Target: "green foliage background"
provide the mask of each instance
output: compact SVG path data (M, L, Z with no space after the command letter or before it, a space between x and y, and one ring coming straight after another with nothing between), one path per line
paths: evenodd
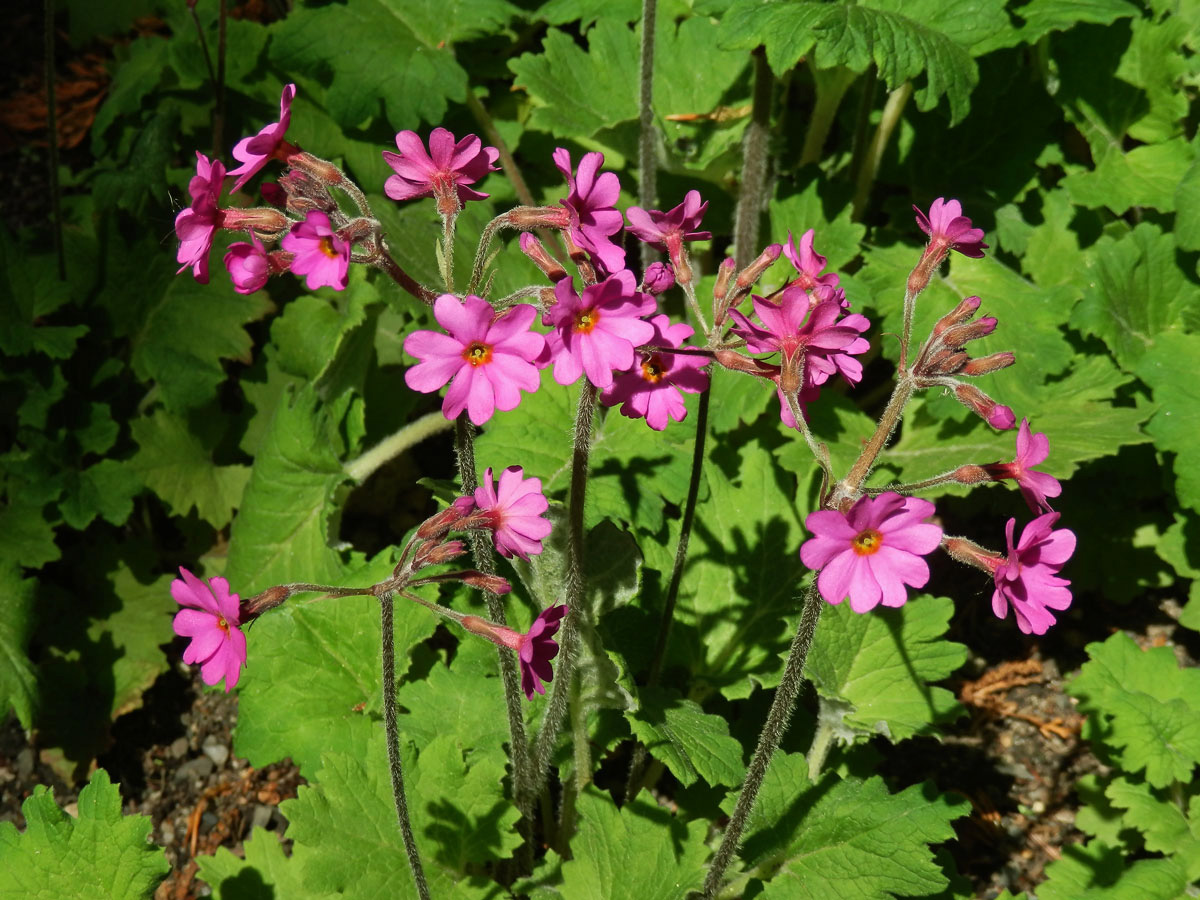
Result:
M752 87L751 51L761 46L774 78L770 191L761 244L812 228L855 307L872 318L872 359L862 391L823 397L812 425L843 469L870 431L899 331L904 280L921 247L910 206L956 196L992 245L986 260L955 258L920 300L916 333L971 293L1001 322L979 353L1013 349L1018 367L986 378L985 389L1051 438L1050 472L1065 481L1061 521L1080 536L1070 575L1077 600L1043 650L1083 669L1068 688L1088 715L1087 736L1111 773L1080 786L1082 843L1049 868L1039 898L1178 898L1200 875L1200 804L1191 780L1200 757L1200 690L1168 649L1144 652L1112 625L1137 632L1172 609L1186 628L1200 629L1200 524L1200 278L1200 158L1195 104L1200 3L1112 0L786 2L782 0L665 0L659 4L654 105L662 208L696 187L711 203L695 265L710 278L728 245ZM411 516L362 512L386 481L352 484L345 464L437 402L403 387L402 339L429 315L387 280L357 271L347 291L311 294L283 279L250 298L233 292L215 254L212 285L176 274L170 226L198 150L212 151L214 97L194 26L184 4L65 2L72 43L124 32L137 15L158 13L164 27L113 45L112 84L91 131L91 163L63 169L65 281L44 227L6 233L0 244L0 430L0 699L66 777L80 777L172 660L169 583L178 564L226 576L243 598L285 579L354 584L387 573ZM796 556L817 484L806 447L779 427L772 393L723 374L715 376L708 459L663 691L641 690L673 555L695 433L694 416L651 442L643 424L609 413L598 426L587 515L593 561L585 670L596 757L640 739L675 780L676 813L587 791L570 860L551 851L517 890L537 897L682 897L703 878L709 827L728 811L794 626L804 571ZM402 266L435 285L438 222L431 203L393 204L382 196L385 150L398 129L482 132L470 96L511 149L536 201L555 204L566 192L548 157L555 146L602 151L633 201L638 130L636 1L353 0L299 3L269 22L229 21L225 145L273 120L283 83L299 84L290 139L342 165L366 190ZM807 673L814 686L764 790L734 875L740 888L773 898L969 896L944 856L933 856L964 804L932 788L861 776L865 761L962 714L944 682L974 650L993 660L1028 653L1011 622L991 621L980 579L949 568L906 608L859 617L840 607L826 610ZM393 832L378 710L378 625L369 602L345 599L272 613L253 629L235 750L257 766L291 755L310 784L285 807L295 851L286 858L268 834L251 837L243 861L223 851L200 866L217 896L233 897L247 868L284 897L405 895L403 850ZM467 641L448 654L429 641L436 624L418 607L398 609L401 722L418 832L436 896L495 897L494 864L517 848L495 654ZM82 884L127 860L133 897L162 871L143 858L145 826L113 817L114 788L97 772L91 812L72 826L42 793L29 802L26 833L0 832L0 897L19 873ZM958 465L1011 458L1012 434L994 434L946 397L917 400L875 483L918 480ZM565 494L574 393L549 380L517 410L491 421L479 440L480 466L522 465L560 499ZM946 489L938 507L946 529L999 547L1006 518L1028 516L1015 491ZM512 182L494 174L460 221L460 272L488 218L518 201ZM802 760L819 716L836 718L840 765L813 778ZM865 140L911 87L867 193L856 191ZM541 279L510 241L496 263L495 297ZM511 616L525 626L538 608L543 573L530 572ZM98 872L77 870L79 842L95 841ZM196 7L210 47L216 47L215 3ZM428 452L421 475L445 479L452 467ZM466 594L441 598L461 609L478 602Z

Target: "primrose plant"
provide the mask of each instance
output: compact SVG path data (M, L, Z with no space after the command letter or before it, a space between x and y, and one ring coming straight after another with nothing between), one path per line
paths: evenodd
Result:
M833 382L860 383L872 322L851 309L838 274L826 271L813 228L765 249L753 260L726 258L717 266L711 306L701 305L688 243L712 237L701 225L708 205L694 189L673 209L616 208L621 185L596 151L577 162L561 147L551 159L566 181L566 194L556 206L518 206L495 217L484 229L464 289L457 288L453 268L456 221L465 204L488 197L476 187L498 169L499 150L436 127L426 141L409 130L396 135L397 152L382 152L393 172L382 191L398 203L432 199L443 224L438 249L442 285L422 285L396 262L364 191L334 165L295 146L286 137L295 87L283 89L279 120L234 146L235 170L198 153L190 206L176 218L180 268L207 282L212 241L218 228L242 233L223 258L235 289L250 294L290 271L309 287L346 288L351 264L377 268L432 311L440 330L416 330L404 337L404 351L416 361L404 378L414 392L443 393L442 413L455 422L460 496L420 525L400 550L392 575L378 583L351 587L297 582L275 585L244 602L220 576L202 581L185 569L171 591L180 605L174 631L190 639L183 660L200 665L204 682L234 688L248 656L244 627L302 592L378 598L382 624L382 700L394 803L417 892L429 893L406 802L396 717L393 599L404 598L497 646L511 738L510 790L525 845L514 864L528 875L536 846L568 852L578 797L594 774L585 730L571 729L574 774L557 791L558 815L546 816L550 770L568 708L577 702L584 599L584 509L596 408L611 407L659 432L689 415L684 395L693 394L698 425L689 492L648 684L659 681L696 509L714 365L770 384L778 398L781 425L802 434L822 475L817 508L805 519L810 536L797 551L814 576L804 593L799 622L784 671L729 821L703 878L703 896L717 896L794 706L822 605L847 603L856 614L901 605L931 578L926 558L937 549L992 578L992 610L1028 634L1043 634L1072 600L1061 571L1076 543L1049 505L1061 485L1036 468L1050 453L1047 439L972 382L1014 364L1011 352L972 356L971 344L996 330L997 319L978 316L981 298L970 296L945 313L919 344L912 334L916 302L950 252L980 258L988 246L956 200L936 199L915 221L929 239L905 284L900 354L894 389L876 427L846 471L834 471L827 447L809 427L809 410ZM494 554L524 560L540 553L552 527L542 483L516 459L501 474L475 472L474 427L515 412L525 396L538 390L546 367L557 385L580 384L565 519L566 562L555 601L523 633L508 627L504 601L511 583L496 573ZM1017 429L1013 461L960 464L917 484L866 485L913 396L930 390L949 394L996 430ZM943 484L975 485L1015 481L1035 517L1021 528L1010 518L1001 551L944 532L933 503L914 494ZM505 230L519 232L518 246L546 279L498 298L491 291L492 243ZM484 593L489 617L464 614L415 594L417 586L459 582ZM228 177L239 192L271 162L284 165L277 181L260 186L266 206L248 209L220 206ZM781 287L758 296L752 290L781 255L795 270ZM638 273L626 265L629 236L666 256ZM536 735L527 735L522 700L544 694L553 685ZM661 294L679 290L691 322L673 321L659 306ZM641 786L646 749L633 754L629 798ZM810 753L810 770L819 773L827 743ZM571 708L572 722L587 721L588 710ZM450 568L471 550L470 567Z

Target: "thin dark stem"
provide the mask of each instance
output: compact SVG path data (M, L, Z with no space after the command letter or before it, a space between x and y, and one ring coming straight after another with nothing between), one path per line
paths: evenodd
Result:
M224 130L226 107L225 72L227 41L227 17L226 0L218 0L218 45L217 49L216 106L213 125L214 156L220 156L224 148Z
M66 266L63 233L64 229L60 199L58 141L56 112L55 11L55 0L45 0L44 11L44 66L47 106L48 152L48 171L55 246L59 280L66 280Z
M735 261L740 269L755 257L767 173L770 107L774 79L766 59L764 48L760 47L753 52L754 70L754 88L751 118L746 130L743 147L744 158L739 198L736 212L734 235Z
M375 264L405 290L417 299L426 304L431 306L438 295L423 286L409 275L394 259L390 254L385 244L381 241L378 259Z
M216 93L217 77L215 72L202 25L193 5L190 8L191 15L197 31L203 56L214 93L214 98Z
M558 670L540 731L535 742L531 767L531 783L534 793L540 793L545 783L551 756L555 747L570 697L579 640L578 629L584 586L582 568L584 529L583 524L587 471L597 394L596 388L584 379L576 417L568 509L567 571L564 585L568 608L560 633L559 642Z
M646 687L655 687L659 683L666 657L666 650L673 623L674 614L685 566L701 478L705 450L708 416L711 392L711 387L700 395L697 411L696 434L689 484L681 521L680 533L658 634L646 683ZM641 789L647 754L644 745L639 744L634 752L626 787L626 802L631 801Z
M639 103L639 203L642 208L648 210L654 207L656 199L656 174L657 164L652 101L653 91L656 9L658 0L642 0L642 10L639 79L640 90ZM641 258L643 270L656 260L657 252L647 243L641 242Z
M788 725L803 682L804 667L822 607L822 602L814 580L806 594L798 628L792 643L782 676L752 759L732 816L708 871L703 888L703 900L712 900L719 888L723 877L739 845L745 825L774 754Z
M497 647L509 725L513 774L513 798L522 818L521 830L525 841L521 864L532 866L533 793L530 789L529 766L529 746L524 723L519 677L514 654L506 648ZM474 427L463 413L456 419L456 457L462 493L469 496L479 484L474 451ZM472 529L467 534L476 568L486 574L495 574L494 552L484 531ZM507 625L505 607L500 596L489 591L483 591L489 617L496 625Z
M392 789L399 825L417 893L421 900L429 900L430 894L411 827L403 779L396 714L395 688L393 594L386 592L379 597L381 613L382 651L382 668L384 719Z

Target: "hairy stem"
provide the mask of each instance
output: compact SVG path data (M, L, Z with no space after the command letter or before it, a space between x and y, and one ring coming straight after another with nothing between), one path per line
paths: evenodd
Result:
M639 205L646 210L653 208L656 200L656 175L657 163L652 102L653 92L655 29L657 0L642 0L641 38L639 64L639 127ZM641 242L641 259L643 271L657 258L657 253L649 244Z
M522 863L532 867L532 843L531 836L533 808L529 774L529 748L524 722L519 677L514 654L506 648L497 647L510 733L514 801L522 817L521 832L525 840ZM474 453L474 428L463 412L456 421L456 457L461 488L464 495L470 495L479 484ZM495 574L495 562L492 547L485 532L473 528L468 535L476 568L486 574ZM490 591L483 591L489 617L496 625L505 626L507 622L504 604L500 596Z
M357 458L344 464L346 475L358 483L365 481L382 466L425 439L452 426L453 422L449 420L439 411L426 414L417 420L406 424Z
M214 157L222 155L224 150L224 130L226 107L225 73L227 44L227 17L226 0L218 0L218 34L215 109L213 128Z
M447 293L454 293L453 260L453 251L457 214L443 216L442 270L443 282Z
M585 378L581 390L574 429L574 439L568 509L567 569L564 585L568 610L562 624L559 642L558 670L540 731L536 739L531 768L531 784L536 794L542 790L570 696L579 641L578 625L584 593L583 569L584 509L588 463L597 394L596 388Z
M383 271L401 287L414 297L427 305L431 306L438 295L434 292L424 287L409 275L395 260L390 254L385 241L381 240L378 256L375 265Z
M814 581L806 593L799 624L786 661L783 673L752 759L732 816L708 871L703 888L703 898L710 900L716 896L725 871L731 862L740 842L747 818L752 810L771 760L789 723L803 680L803 670L821 610L821 600Z
M421 900L429 900L430 896L422 865L411 827L404 786L400 755L395 694L393 594L385 591L379 598L381 611L383 704L388 756L392 790L399 825L417 893Z
M743 165L739 196L735 217L734 240L735 259L738 269L746 266L756 255L760 217L763 205L768 159L769 125L771 98L774 79L766 60L764 48L760 47L752 53L754 64L754 83L751 118L745 133L743 147Z
M864 446L860 454L845 477L836 485L831 505L834 509L841 500L855 498L863 482L870 473L879 454L885 447L901 417L904 408L913 393L914 385L912 378L905 373L901 372L887 406L878 424L875 432Z

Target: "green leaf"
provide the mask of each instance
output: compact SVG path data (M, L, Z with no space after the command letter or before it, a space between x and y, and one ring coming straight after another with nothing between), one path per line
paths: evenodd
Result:
M543 40L543 53L526 53L508 62L515 77L514 87L524 88L534 103L528 127L549 132L558 137L588 135L638 117L637 93L638 75L637 39L633 31L617 20L605 17L598 20L588 34L588 50L584 52L567 33L551 28Z
M118 48L115 54L119 63L102 105L97 112L91 131L93 152L97 158L103 158L111 145L106 138L106 132L118 119L138 112L146 98L155 91L162 79L170 70L167 64L170 42L157 35L138 38L129 45L127 50Z
M1200 798L1192 797L1189 804L1187 815L1169 798L1157 796L1145 783L1135 783L1123 778L1117 778L1105 791L1114 806L1126 810L1125 821L1143 833L1147 850L1175 856L1186 868L1189 880L1200 878Z
M1131 21L1132 41L1123 56L1115 74L1117 78L1142 88L1146 92L1149 108L1146 115L1130 126L1129 137L1149 143L1167 141L1184 133L1184 125L1188 112L1188 99L1182 85L1189 76L1186 47L1194 40L1192 24L1182 14L1154 18L1136 17Z
M78 797L78 818L70 817L55 804L51 791L42 785L21 805L27 828L20 834L11 822L0 822L0 896L17 900L56 900L67 897L102 897L118 900L143 900L151 895L170 867L161 849L147 842L153 824L148 816L121 816L121 794L103 769L98 769Z
M59 509L67 525L82 531L98 514L110 523L119 526L126 522L133 510L133 499L143 487L142 478L128 465L113 459L105 459L79 472L73 484L69 484L67 496L59 503Z
M272 62L284 71L295 70L329 82L324 104L340 125L346 128L360 125L379 113L379 98L383 98L388 124L397 129L415 129L421 121L439 123L446 114L447 101L464 102L468 77L449 49L435 49L423 44L406 23L407 0L358 0L351 4L338 3L300 6L273 27L269 54Z
M670 653L731 699L747 697L757 684L773 686L782 667L781 657L790 642L790 630L784 618L799 611L803 569L797 553L801 539L800 512L790 500L796 493L794 477L778 468L765 448L755 442L742 449L735 474L729 478L710 471L710 497L697 510L696 525L689 544L689 557L680 591Z
M33 605L36 580L32 578L22 578L19 566L11 562L0 563L0 713L5 715L11 707L24 730L32 727L33 714L38 698L37 682L26 649L33 630Z
M706 713L693 701L672 696L661 690L642 689L639 693L639 709L624 713L636 738L645 745L648 752L667 766L675 777L687 788L701 778L710 785L737 786L745 775L742 745L729 735L728 723L722 717Z
M269 586L297 580L330 583L345 573L341 555L332 548L327 526L334 511L334 493L346 476L332 446L335 428L330 409L321 404L312 385L288 394L276 407L272 423L260 447L244 493L242 505L232 527L227 577L236 589L250 595Z
M1180 249L1193 251L1200 249L1200 158L1192 163L1176 188L1174 203L1176 211L1174 234Z
M1105 207L1118 216L1133 207L1147 207L1164 212L1175 212L1176 193L1195 159L1194 150L1182 136L1164 143L1140 146L1125 152L1116 147L1098 162L1094 170L1070 173L1061 182L1074 203L1089 208Z
M1154 223L1144 222L1118 240L1106 236L1097 243L1089 257L1090 283L1082 301L1071 315L1071 326L1104 340L1122 368L1131 369L1161 333L1189 323L1194 325L1200 317L1200 289L1188 281L1175 262L1176 249L1171 234L1164 234Z
M923 73L927 79L914 95L919 110L931 110L944 94L950 105L952 126L968 112L970 94L978 79L978 68L965 48L938 30L895 12L863 6L777 0L738 0L722 18L723 46L750 49L765 43L769 65L777 75L784 75L804 56L817 70L841 66L862 74L874 62L881 78L891 90Z
M706 824L698 820L685 822L673 816L666 809L637 800L618 810L609 797L589 785L578 798L579 829L571 843L573 858L562 864L561 896L586 900L621 900L632 897L660 900L683 900L702 885L707 849L703 841Z
M131 432L140 449L129 463L130 468L179 515L187 515L194 507L201 518L219 529L228 523L250 476L250 470L244 465L219 466L212 462L211 452L189 428L187 422L159 409L150 416L131 420Z
M417 0L407 0L392 7L395 13L427 47L436 48L479 37L485 37L501 33L512 19L523 17L522 9L506 0Z
M1081 23L1110 24L1118 19L1140 15L1138 8L1125 0L1031 0L1016 12L1023 24L1014 37L1021 43L1034 44L1045 35L1053 31L1065 31ZM998 46L1014 46L1016 42L1006 43Z
M807 781L807 761L799 754L776 753L749 819L740 854L748 871L769 862L768 872L779 868L759 896L792 900L823 900L834 897L850 900L891 900L895 896L920 896L936 892L949 883L928 846L954 837L950 822L968 811L966 801L937 793L930 785L915 785L891 795L881 778ZM722 806L731 811L735 795L731 794Z
M798 247L802 235L809 228L815 229L814 248L827 259L826 271L835 272L859 255L866 230L864 226L852 220L852 207L847 203L829 219L825 211L825 203L819 193L819 182L814 178L801 192L775 199L770 205L771 236L776 242L785 243L790 231ZM794 270L784 258L780 263L783 278L794 277Z
M1179 668L1171 648L1164 647L1141 651L1126 634L1118 632L1104 642L1089 644L1086 649L1091 657L1067 691L1080 699L1080 710L1093 717L1106 728L1100 734L1102 742L1115 749L1125 772L1137 772L1145 768L1147 782L1156 787L1164 787L1173 780L1189 782L1194 765L1200 761L1200 709L1196 706L1200 691L1200 670Z
M944 639L954 602L944 597L918 596L899 609L879 609L867 614L856 614L844 604L824 609L805 670L823 701L832 700L849 705L842 724L867 737L882 733L897 741L927 730L933 723L957 717L964 712L950 691L927 683L946 678L966 660L966 646Z
M362 738L353 752L327 752L314 783L280 806L290 822L288 836L295 840L291 864L302 867L308 890L346 895L407 898L416 896L396 819L382 727L375 725ZM505 756L498 752L464 753L453 736L441 736L418 749L402 737L402 764L411 819L432 896L452 898L484 897L497 886L489 879L468 872L509 854L520 841L514 830L518 810L504 798L501 785L505 772Z
M380 632L378 604L371 596L334 599L294 599L260 618L248 632L249 662L239 686L240 716L235 736L237 752L259 767L289 755L309 779L318 771L322 752L348 752L354 741L375 727L366 710L378 708L380 692ZM395 608L397 677L408 671L411 647L433 634L437 619L414 604L399 602ZM372 574L364 572L342 578L338 584L369 584L389 574L391 566L385 558ZM452 690L434 703L434 711L455 695Z
M0 533L6 536L0 543L0 560L31 568L39 568L49 562L61 558L61 552L56 543L53 525L45 517L42 503L19 502L10 500L8 504L0 505Z
M105 617L92 623L88 629L88 637L94 644L113 647L115 657L102 676L112 684L111 715L113 719L142 706L142 696L168 668L168 662L161 646L171 640L170 617L179 609L170 593L171 574L143 583L123 561L107 578L120 605ZM93 672L98 678L101 673Z
M243 845L245 859L236 856L225 847L219 847L215 855L200 855L195 859L199 865L198 877L211 887L217 900L250 900L259 896L258 891L271 890L267 897L286 897L290 900L334 900L341 895L329 892L316 892L304 883L302 866L293 862L285 853L278 833L255 827Z
M1136 365L1137 374L1153 389L1153 397L1158 409L1146 428L1160 450L1174 452L1175 492L1180 504L1200 511L1200 449L1196 443L1195 423L1200 415L1200 389L1193 374L1200 365L1200 335L1166 332L1158 335L1149 349Z
M1047 880L1038 887L1037 900L1180 900L1188 880L1182 864L1174 860L1139 860L1126 868L1127 850L1111 847L1098 840L1094 840L1085 845L1072 844L1062 847L1062 858L1049 864L1046 869Z

